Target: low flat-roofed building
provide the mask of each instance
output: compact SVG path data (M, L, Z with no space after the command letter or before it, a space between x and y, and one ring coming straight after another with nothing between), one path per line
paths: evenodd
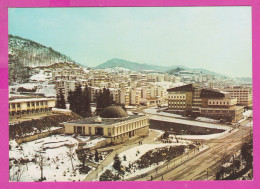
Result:
M33 114L37 113L41 113L50 112L55 105L56 101L56 98L35 98L29 97L31 98L19 98L15 99L11 98L9 100L9 117L11 118L17 116L21 116Z
M135 136L139 136L148 134L149 130L149 125L148 116L140 115L128 115L121 107L117 106L109 106L102 111L102 117L94 117L81 120L77 121L73 121L64 123L63 124L65 128L65 134L71 134L88 135L92 136L93 135L97 135L112 139L110 141L116 143L118 142L122 142L126 140Z

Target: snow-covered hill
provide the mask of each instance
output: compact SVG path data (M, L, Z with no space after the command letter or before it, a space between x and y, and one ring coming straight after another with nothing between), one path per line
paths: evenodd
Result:
M9 35L9 47L8 51L9 57L9 84L16 82L20 83L27 82L32 75L34 67L47 67L52 65L56 63L62 63L62 62L75 64L71 58L56 51L51 48L30 40L26 39L16 36Z

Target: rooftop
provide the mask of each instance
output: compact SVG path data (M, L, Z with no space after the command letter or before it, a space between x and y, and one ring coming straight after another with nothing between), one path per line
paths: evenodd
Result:
M73 121L68 122L68 123L85 124L90 124L107 125L111 125L117 123L124 122L122 121L127 121L137 118L145 116L143 115L130 115L130 116L123 118L102 118L102 122L100 123L95 122L95 119L93 118L94 117L85 119Z

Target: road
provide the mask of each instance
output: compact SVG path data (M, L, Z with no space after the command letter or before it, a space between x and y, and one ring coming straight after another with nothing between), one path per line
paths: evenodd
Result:
M252 131L252 128L243 126L241 126L238 131L231 134L221 139L215 139L207 142L207 145L211 148L195 157L183 164L163 175L153 175L154 180L160 181L163 180L173 181L180 180L178 181L186 180L184 181L195 180L214 180L215 174L217 170L221 163L221 158L223 155L225 153L230 156L237 152L241 147L243 137L244 141L249 136ZM138 179L140 181L150 180L151 176L150 174L144 178ZM248 121L244 121L243 125L246 125ZM207 169L209 170L207 176Z

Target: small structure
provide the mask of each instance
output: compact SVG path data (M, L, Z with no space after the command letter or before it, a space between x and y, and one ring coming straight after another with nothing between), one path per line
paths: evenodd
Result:
M65 128L65 134L71 134L88 135L92 136L95 135L110 138L112 143L122 142L126 140L135 136L140 136L148 134L149 129L149 125L148 116L142 115L128 115L125 110L118 106L109 106L102 111L101 117L94 117L81 120L68 122L63 124Z

